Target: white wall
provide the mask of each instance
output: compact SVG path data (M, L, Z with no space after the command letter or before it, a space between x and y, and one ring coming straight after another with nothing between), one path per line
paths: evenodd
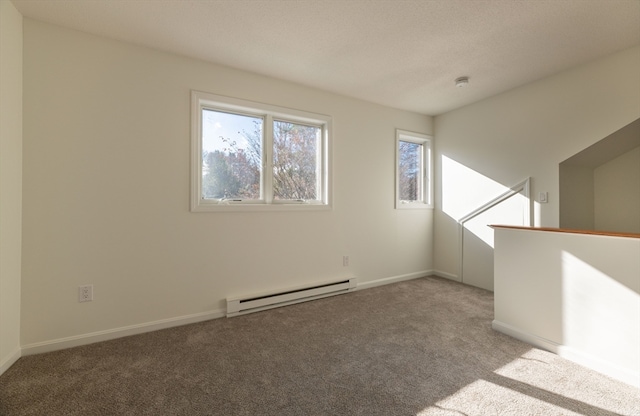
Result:
M583 230L594 230L594 171L592 167L588 167L563 164L559 164L559 225L563 228Z
M580 67L575 68L439 116L435 117L436 169L436 200L434 250L434 267L441 275L457 277L459 261L457 221L461 216L443 210L443 201L453 198L460 201L458 212L470 212L494 196L491 191L480 196L471 193L466 178L448 178L446 191L441 184L448 172L443 172L443 161L452 160L473 171L481 178L507 186L513 186L527 177L532 177L532 195L536 197L541 190L548 192L548 203L533 205L534 225L559 226L559 191L558 164L564 160L640 117L640 47L635 47ZM473 88L473 83L483 82L474 79L468 88Z
M493 327L512 336L546 349L603 373L640 387L640 278L640 238L620 237L498 228L495 232L495 317Z
M24 154L22 343L26 353L69 345L90 335L90 341L155 327L149 323L170 324L221 316L225 297L293 286L354 274L364 286L382 283L384 279L418 277L432 270L432 211L394 210L394 140L396 128L432 134L432 118L375 105L281 81L60 28L26 19L24 41ZM190 93L192 89L333 116L333 211L296 212L189 213ZM94 302L77 303L77 286L94 284ZM342 267L342 255L350 255L350 267Z
M593 171L594 185L594 213L595 229L600 230L640 233L640 146L598 167Z
M20 279L21 273L22 175L22 54L23 42L22 29L23 21L22 16L9 1L0 1L0 375L20 357Z

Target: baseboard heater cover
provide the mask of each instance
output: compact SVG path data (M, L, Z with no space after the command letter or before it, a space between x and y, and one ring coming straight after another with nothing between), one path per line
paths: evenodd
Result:
M227 311L226 316L231 317L264 310L293 304L346 293L355 290L357 285L357 279L354 277L343 279L319 283L301 287L287 289L282 291L263 294L259 294L227 298Z

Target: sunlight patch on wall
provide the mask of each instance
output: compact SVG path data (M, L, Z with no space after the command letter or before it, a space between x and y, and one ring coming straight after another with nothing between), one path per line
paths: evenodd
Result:
M541 205L539 202L535 201L533 205L533 211L534 209L533 216L533 226L537 227L541 226Z
M493 207L464 223L464 228L470 231L492 248L494 248L494 231L488 226L493 224L506 225L513 225L522 226L528 224L526 216L527 211L526 209L529 199L521 194L516 194L501 202L497 205Z
M564 344L572 348L584 351L594 356L607 357L615 350L612 346L621 345L640 345L640 325L629 330L629 320L640 318L640 294L567 251L562 251L561 256L562 262L563 332ZM640 352L628 352L626 357L614 357L627 363L637 372L640 367Z
M494 248L493 231L489 226L490 224L511 225L529 225L529 199L521 193L501 199L506 194L512 190L508 187L503 185L443 155L442 160L442 208L445 213L464 225L465 229L471 232L491 248Z
M475 171L442 154L441 162L442 170L442 210L453 219L458 220L489 201L508 190L509 188Z

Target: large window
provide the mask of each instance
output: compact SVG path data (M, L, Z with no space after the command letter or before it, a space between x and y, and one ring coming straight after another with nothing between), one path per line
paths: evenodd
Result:
M432 171L431 136L399 130L396 131L396 208L400 209L409 208L432 208L432 196L431 169Z
M198 92L192 92L192 211L244 210L297 209L329 208L329 149L330 117Z

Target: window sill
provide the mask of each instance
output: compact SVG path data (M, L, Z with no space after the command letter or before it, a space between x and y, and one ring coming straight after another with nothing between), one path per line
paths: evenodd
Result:
M191 208L191 212L261 212L284 211L316 211L331 210L333 206L326 204L243 204L239 203L229 204L224 204L213 203L209 204L200 204Z
M400 210L429 210L434 208L433 205L422 203L396 203L395 209Z

